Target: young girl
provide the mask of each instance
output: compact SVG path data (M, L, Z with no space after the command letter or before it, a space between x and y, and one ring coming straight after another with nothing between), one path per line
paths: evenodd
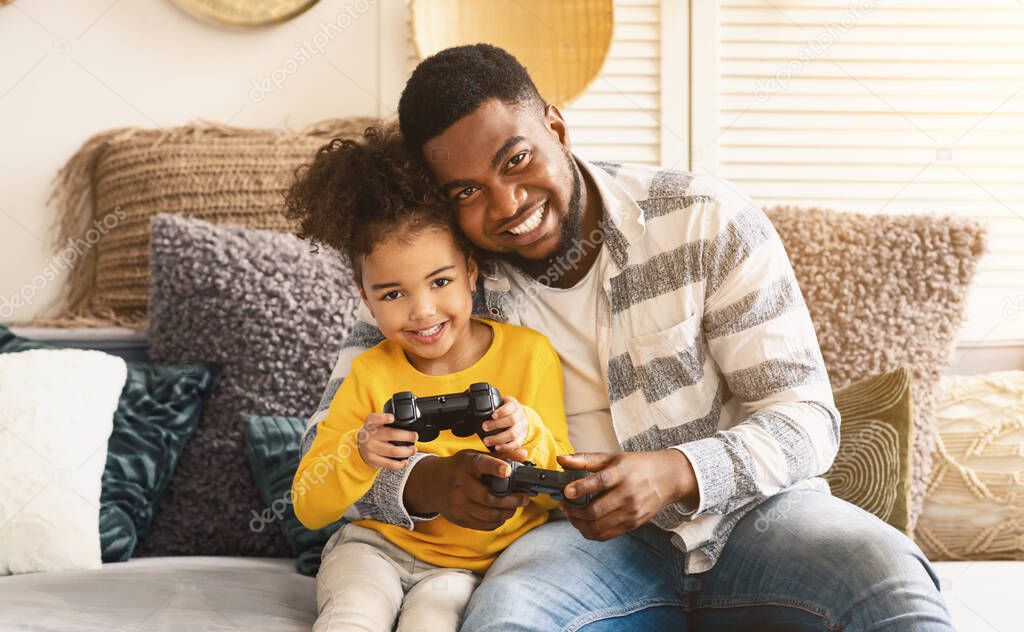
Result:
M535 462L539 467L558 469L555 456L572 452L567 436L560 361L545 336L525 328L471 317L478 270L469 246L454 224L454 212L436 193L427 173L407 155L398 136L370 127L359 142L336 140L319 151L315 161L289 193L289 210L302 221L302 235L341 251L350 263L363 300L386 339L354 361L293 481L294 510L301 523L314 530L340 519L346 510L370 489L379 468L400 469L417 450L444 457L466 449L487 450ZM481 575L505 547L529 530L544 523L555 501L538 495L497 530L488 532L460 527L442 517L416 522L414 530L364 519L342 527L326 545L317 582L319 614L314 630L349 629L391 631L398 618L397 630L456 630L467 602ZM386 401L396 392L411 391L418 396L463 392L474 382L488 382L500 391L504 403L484 425L485 431L501 430L483 442L476 436L460 438L445 430L435 441L399 447L375 435L394 418L382 413Z

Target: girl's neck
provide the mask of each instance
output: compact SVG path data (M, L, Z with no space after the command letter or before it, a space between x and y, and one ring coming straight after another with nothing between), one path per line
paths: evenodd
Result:
M478 320L471 318L467 325L465 334L460 336L445 355L441 358L433 359L422 358L406 353L406 357L412 366L423 374L435 376L443 376L467 369L480 360L491 346L493 339L493 332L490 326Z

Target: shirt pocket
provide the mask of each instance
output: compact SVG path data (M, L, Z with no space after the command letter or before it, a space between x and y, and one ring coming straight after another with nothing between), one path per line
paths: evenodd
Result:
M627 340L627 350L635 370L638 383L648 404L655 409L670 426L677 424L686 416L686 410L678 409L700 391L704 375L705 344L702 328L702 313L697 313L661 331L635 336Z

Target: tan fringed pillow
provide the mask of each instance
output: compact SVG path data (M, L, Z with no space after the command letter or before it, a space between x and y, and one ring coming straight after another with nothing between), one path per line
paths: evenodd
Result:
M60 313L55 320L37 319L35 325L122 325L142 329L145 325L149 278L149 229L151 217L159 213L185 215L217 224L227 223L290 233L292 228L283 215L283 194L292 182L296 168L312 160L318 148L333 138L358 136L374 119L353 118L325 120L299 132L263 129L245 129L204 122L163 130L128 128L107 131L88 139L60 171L53 197L57 200L59 228L55 248L71 264Z
M934 462L923 512L917 526L915 539L930 560L1024 560L1024 371L1008 371L983 375L946 377L943 381L943 400L938 412L938 438L934 453Z
M833 495L869 511L909 536L910 480L912 453L913 406L910 373L903 368L853 383L834 392L836 406L842 417L840 446L833 465L825 475Z
M906 366L911 374L915 410L909 527L913 529L924 502L935 435L935 412L940 376L948 370L956 334L961 323L966 293L984 249L985 228L975 220L929 215L868 215L781 206L767 211L785 245L810 312L834 389L858 380Z

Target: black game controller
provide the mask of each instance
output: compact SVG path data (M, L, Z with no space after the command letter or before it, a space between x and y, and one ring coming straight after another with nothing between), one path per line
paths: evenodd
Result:
M502 430L484 431L481 426L503 403L498 390L487 383L473 383L466 392L426 397L418 397L409 391L396 393L384 406L384 413L394 414L395 420L390 427L416 431L419 442L428 442L437 438L442 430L451 430L456 437L467 437L476 434L482 439ZM393 445L410 446L411 442L392 441Z
M511 469L511 476L507 478L484 475L484 481L495 496L505 496L514 493L525 493L531 496L541 493L547 494L557 501L562 501L575 506L583 506L589 503L592 498L591 493L575 499L566 499L563 494L564 489L568 484L586 477L588 473L584 471L574 470L561 471L544 469L536 467L534 463L527 461L522 463L514 462L509 462Z

